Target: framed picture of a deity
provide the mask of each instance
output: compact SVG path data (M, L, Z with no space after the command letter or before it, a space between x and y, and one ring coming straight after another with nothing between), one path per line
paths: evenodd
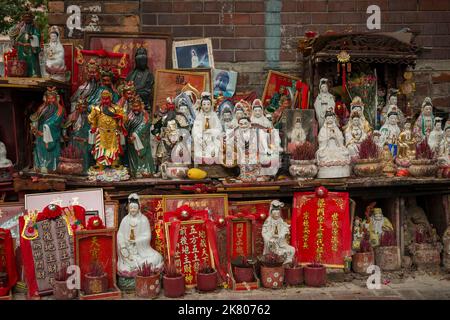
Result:
M228 214L228 194L210 194L194 195L188 194L190 195L167 195L163 196L163 208L164 212L173 211L182 206L187 205L194 210L207 210L209 218L215 221L221 218L225 218Z
M189 40L181 41L177 41L173 42L173 48L172 52L173 58L173 65L175 69L186 69L209 68L214 68L214 61L212 43L210 38L205 38L201 39Z
M29 212L35 211L39 212L49 204L56 204L63 207L74 205L80 205L87 211L98 211L98 215L105 225L106 224L104 200L103 195L103 189L99 188L95 189L89 189L72 191L56 192L47 193L29 194L25 194L25 209Z
M315 118L315 111L312 109L289 109L284 111L281 120L283 136L282 137L282 145L285 151L292 154L296 147L307 141L315 145L317 144L318 124Z
M210 76L210 72L199 72L176 70L157 70L155 80L153 108L153 115L157 114L158 111L165 106L169 97L173 99L179 94L181 93L182 89L189 85L196 89L200 93L207 90L211 83Z
M268 111L272 112L278 108L280 100L282 96L289 96L291 100L291 108L295 103L295 102L298 97L295 96L296 92L296 85L298 81L301 81L300 78L296 77L286 74L271 70L270 70L267 78L263 93L262 100L263 104Z
M109 200L105 201L105 224L106 228L109 228L118 229L118 218L119 206L119 202L115 200Z
M154 74L158 70L171 68L171 58L172 40L171 35L167 34L151 33L107 33L85 32L84 48L91 50L104 50L115 53L126 53L130 57L132 70L135 66L134 57L137 49L142 47L147 50L147 64L150 70Z

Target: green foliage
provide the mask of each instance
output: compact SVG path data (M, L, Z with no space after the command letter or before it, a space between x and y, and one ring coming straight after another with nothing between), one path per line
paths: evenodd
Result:
M5 35L8 33L8 30L21 21L23 13L28 10L34 13L35 18L35 22L37 26L41 31L43 38L44 42L47 42L48 36L48 0L0 0L0 34Z

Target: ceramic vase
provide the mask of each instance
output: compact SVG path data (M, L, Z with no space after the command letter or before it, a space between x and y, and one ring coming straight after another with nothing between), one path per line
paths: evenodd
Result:
M143 298L154 298L158 296L160 292L161 288L161 280L160 273L153 275L144 277L142 276L136 275L135 282L135 288L136 296Z

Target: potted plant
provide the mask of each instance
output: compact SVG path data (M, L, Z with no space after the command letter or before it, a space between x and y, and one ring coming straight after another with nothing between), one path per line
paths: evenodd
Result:
M136 296L144 298L153 298L158 296L160 292L161 288L160 278L160 271L151 264L144 262L145 263L138 267L138 271L135 277L135 284Z
M108 291L108 278L107 274L104 270L103 266L97 261L95 261L91 264L89 272L85 274L84 278L85 282L84 289L84 294L86 295L103 293Z
M284 269L283 265L285 258L272 252L268 252L270 253L265 254L260 258L261 270L261 277L262 283L265 288L270 288L274 289L281 288L284 282Z
M83 172L83 159L80 150L72 145L66 147L62 150L59 158L59 162L57 168L57 172L61 174L72 175L81 175Z
M288 264L286 264L284 269L285 271L285 281L286 285L292 286L296 286L304 283L304 272L302 266L298 264L297 258L295 255L292 262Z
M69 289L67 286L67 281L69 277L68 273L67 272L67 267L64 267L59 269L57 273L55 274L53 286L54 289L53 294L56 300L68 300L73 299L77 297L77 289Z
M208 264L204 263L199 270L197 274L197 289L200 291L204 292L208 292L216 290L217 286L217 271Z
M254 270L253 265L249 263L249 259L248 258L243 256L239 256L231 262L233 269L233 275L236 282L237 283L247 282L251 282L255 281Z
M327 280L326 267L322 264L318 262L314 262L314 263L309 264L304 267L304 277L305 283L307 286L316 287L321 287L326 285Z
M165 296L171 298L177 298L183 296L185 293L185 282L184 275L178 272L175 265L171 263L165 266L165 273L163 277L163 281L164 293Z
M436 175L437 169L436 160L434 156L434 152L433 152L428 144L427 139L425 139L416 146L416 159L412 159L410 167L408 169L410 173L413 177L432 177Z
M358 157L354 161L353 170L356 176L365 177L380 176L383 170L383 167L380 155L380 151L378 147L374 141L372 135L370 135L362 141L358 148Z
M381 235L380 240L380 244L375 250L375 261L382 271L393 271L401 269L401 260L400 249L396 243L395 231L384 231Z
M317 174L318 170L315 159L316 149L315 145L307 141L302 144L296 146L291 155L289 171L292 177L299 179L310 179L314 178Z
M370 243L370 237L368 232L364 232L363 238L361 239L359 249L352 257L352 267L354 272L359 273L365 274L369 266L374 264L374 255L373 250Z

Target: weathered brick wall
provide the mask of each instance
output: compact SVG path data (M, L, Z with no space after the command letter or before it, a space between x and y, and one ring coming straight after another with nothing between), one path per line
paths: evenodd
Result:
M101 12L94 12L99 29L104 32L160 32L171 33L175 40L204 37L212 37L216 67L232 69L239 72L238 90L255 89L260 93L263 88L266 75L268 69L276 69L293 74L299 74L301 55L296 51L298 40L308 30L323 32L328 30L341 31L367 31L366 21L369 16L366 12L368 6L374 4L381 8L381 31L396 31L406 27L420 33L417 39L418 44L427 48L418 62L416 75L417 87L417 104L426 95L432 95L437 105L450 109L450 0L282 0L253 1L213 0L142 0L116 1L112 0L96 1L57 0L50 2L50 24L64 25L68 15L64 12L69 5L78 4L82 6L82 22L85 26L91 21L93 13L88 10L90 6L97 5L101 6Z

